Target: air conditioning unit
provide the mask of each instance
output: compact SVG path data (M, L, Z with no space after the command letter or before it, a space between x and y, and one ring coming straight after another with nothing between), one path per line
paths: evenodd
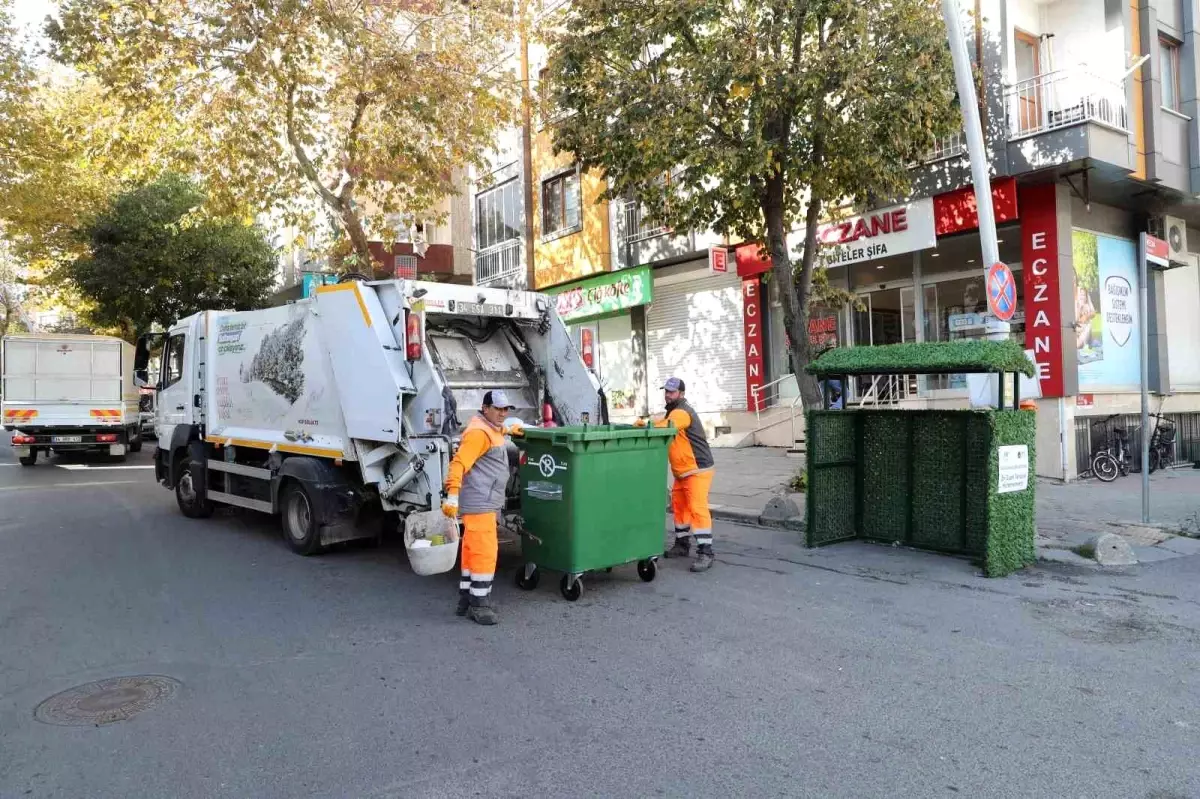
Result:
M1169 258L1173 265L1183 265L1187 263L1189 254L1187 243L1187 228L1184 220L1170 215L1151 218L1148 228L1151 234L1166 241L1169 249Z

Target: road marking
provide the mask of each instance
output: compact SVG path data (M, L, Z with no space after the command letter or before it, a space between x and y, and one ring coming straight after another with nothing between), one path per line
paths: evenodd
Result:
M95 466L84 464L58 464L57 468L74 471L83 470L147 470L155 468L154 465L130 465L108 466Z
M92 487L137 484L145 485L144 481L134 480L120 480L116 481L99 481L64 483L40 485L10 486L0 486L0 492L5 491L33 491L49 489L66 488Z

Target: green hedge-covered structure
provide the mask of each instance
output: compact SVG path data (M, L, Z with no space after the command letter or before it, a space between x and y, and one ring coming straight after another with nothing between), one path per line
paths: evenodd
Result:
M1016 342L960 341L836 349L826 352L809 365L808 371L827 382L840 377L845 386L852 375L997 373L1002 398L1005 374L1012 375L1013 408L970 410L809 410L807 414L808 479L806 545L817 546L860 538L973 556L980 560L987 576L1004 576L1035 560L1034 478L1036 413L1018 409L1016 374L1034 375L1034 366ZM1027 487L1020 491L999 492L1001 447L1017 447L1004 452L1015 464L1024 446Z

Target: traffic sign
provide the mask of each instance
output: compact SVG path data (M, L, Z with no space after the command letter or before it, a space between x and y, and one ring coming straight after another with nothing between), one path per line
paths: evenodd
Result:
M1003 322L1007 322L1012 319L1017 309L1017 304L1015 280L1011 271L1007 265L1001 262L997 262L990 267L987 274L987 299L989 311L998 319Z

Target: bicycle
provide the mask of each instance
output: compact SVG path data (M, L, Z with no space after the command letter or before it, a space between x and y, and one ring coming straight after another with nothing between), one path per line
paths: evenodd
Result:
M1176 438L1176 425L1170 420L1156 414L1151 414L1155 419L1155 426L1150 440L1149 463L1149 472L1153 473L1161 468L1169 468L1174 462L1174 450Z
M1091 424L1094 439L1097 427L1103 426L1104 430L1102 438L1103 445L1093 453L1091 460L1091 471L1096 478L1103 482L1112 482L1119 476L1128 476L1131 468L1128 444L1128 434L1125 429L1116 427L1109 429L1106 425L1119 415L1112 415L1103 420Z

